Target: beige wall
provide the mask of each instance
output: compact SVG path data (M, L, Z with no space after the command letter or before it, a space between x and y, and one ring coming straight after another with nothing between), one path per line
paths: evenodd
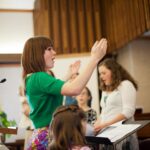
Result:
M0 21L1 19L0 28L0 54L9 54L22 53L23 47L25 42L29 37L33 36L33 16L32 12L0 12Z
M144 112L150 112L150 38L141 38L136 40L135 40L130 43L119 51L118 60L118 62L124 66L131 74L135 79L138 82L139 88L137 95L137 107L142 107Z

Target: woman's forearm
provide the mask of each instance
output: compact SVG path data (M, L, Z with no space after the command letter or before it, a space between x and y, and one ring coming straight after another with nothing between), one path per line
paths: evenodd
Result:
M124 115L120 113L121 114L116 115L113 119L106 121L106 125L108 126L118 122L122 120L127 119L125 116L126 115Z
M127 118L122 114L117 114L119 115L116 115L113 119L106 121L94 124L94 128L95 132L99 131L104 128L118 122Z

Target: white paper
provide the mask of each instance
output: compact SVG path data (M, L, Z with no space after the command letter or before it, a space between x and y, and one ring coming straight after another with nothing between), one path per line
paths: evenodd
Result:
M131 132L140 126L142 124L121 124L123 125L112 126L112 125L108 127L98 134L96 137L103 137L107 138L112 142L114 142L118 140L124 136Z

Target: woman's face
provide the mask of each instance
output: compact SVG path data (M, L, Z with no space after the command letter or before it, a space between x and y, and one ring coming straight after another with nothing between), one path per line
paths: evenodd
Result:
M100 66L98 70L100 75L100 79L103 81L106 86L110 85L112 80L112 75L111 70L110 70L106 67L103 65L101 66Z
M56 53L53 48L54 47L49 47L45 50L44 57L44 58L46 66L46 70L48 70L54 67L54 62Z
M76 97L77 102L78 100L78 104L87 104L89 99L90 99L90 96L89 96L87 91L86 88L84 88L81 93L77 96Z

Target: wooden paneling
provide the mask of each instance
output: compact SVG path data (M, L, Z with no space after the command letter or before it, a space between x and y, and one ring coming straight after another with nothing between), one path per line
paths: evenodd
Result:
M108 39L110 46L109 52L111 52L115 50L120 48L132 40L142 35L148 29L150 29L148 26L150 17L148 19L150 6L148 4L150 0L111 0L113 1L107 0L100 0L102 6L101 7L101 17L102 35L106 36L107 40ZM147 23L147 28L146 26Z
M70 20L68 12L69 12L68 7L68 1L66 0L60 0L60 13L61 11L60 15L61 23L60 29L61 27L61 31L62 35L61 33L62 39L62 49L64 54L65 54L69 52L70 52L70 41L69 34L70 34L69 30L70 32L69 28L70 28L69 24Z
M141 0L144 1L144 7L146 20L146 28L149 29L150 29L150 0Z
M89 52L94 42L102 37L106 37L108 40L108 53L111 53L116 50L122 47L129 42L134 39L142 35L146 31L150 29L150 0L36 0L35 4L34 19L35 35L46 35L54 40L54 46L58 54L77 53Z
M141 129L137 132L138 138L142 139L146 138L150 138L150 122L148 125ZM135 116L134 115L136 121L141 120L150 120L150 113L144 113L140 112L142 113L136 113Z
M100 14L101 16L100 9L100 4L101 6L100 1L96 0L92 0L93 4L93 12L92 10L94 17L93 15L94 19L93 23L94 25L93 29L94 31L94 40L100 40L102 36L101 25L101 18Z
M21 58L21 54L0 54L0 64L20 64Z
M69 12L69 16L70 20L69 23L70 29L69 27L70 31L69 31L70 33L70 44L71 48L70 49L70 53L75 53L79 52L79 42L78 38L79 39L78 24L77 9L77 1L75 0L70 0L68 1L69 5L68 8L69 6L69 10L68 14Z
M35 5L34 6L35 8L33 12L34 20L34 31L35 35L41 35L48 36L49 38L50 34L49 36L50 32L49 27L49 17L48 13L49 15L47 4L48 4L48 0L37 0L39 1L35 1Z
M85 10L86 14L85 12L86 16L85 15L86 19L86 25L87 39L87 50L90 51L90 49L95 41L95 35L94 37L95 32L94 25L94 16L93 11L94 13L93 4L93 0L86 0L85 3Z
M138 0L139 10L140 14L139 12L139 17L140 21L141 31L144 32L146 28L146 20L145 22L146 18L144 7L144 1L140 0Z
M79 39L78 38L79 42L79 48L80 52L84 52L88 49L87 44L87 34L86 30L87 32L86 25L85 10L85 0L80 0L80 1L78 0L77 3L77 11L78 25Z
M59 0L51 0L52 15L50 16L53 16L49 19L52 21L53 33L52 38L54 41L54 48L56 49L57 53L57 54L61 54L62 52L62 34L61 30L60 26L61 28L61 25L60 12L61 14L60 9L60 5Z
M3 12L8 13L29 13L27 12L31 13L34 11L31 9L32 10L28 9L0 9L0 13L1 12L5 13Z

